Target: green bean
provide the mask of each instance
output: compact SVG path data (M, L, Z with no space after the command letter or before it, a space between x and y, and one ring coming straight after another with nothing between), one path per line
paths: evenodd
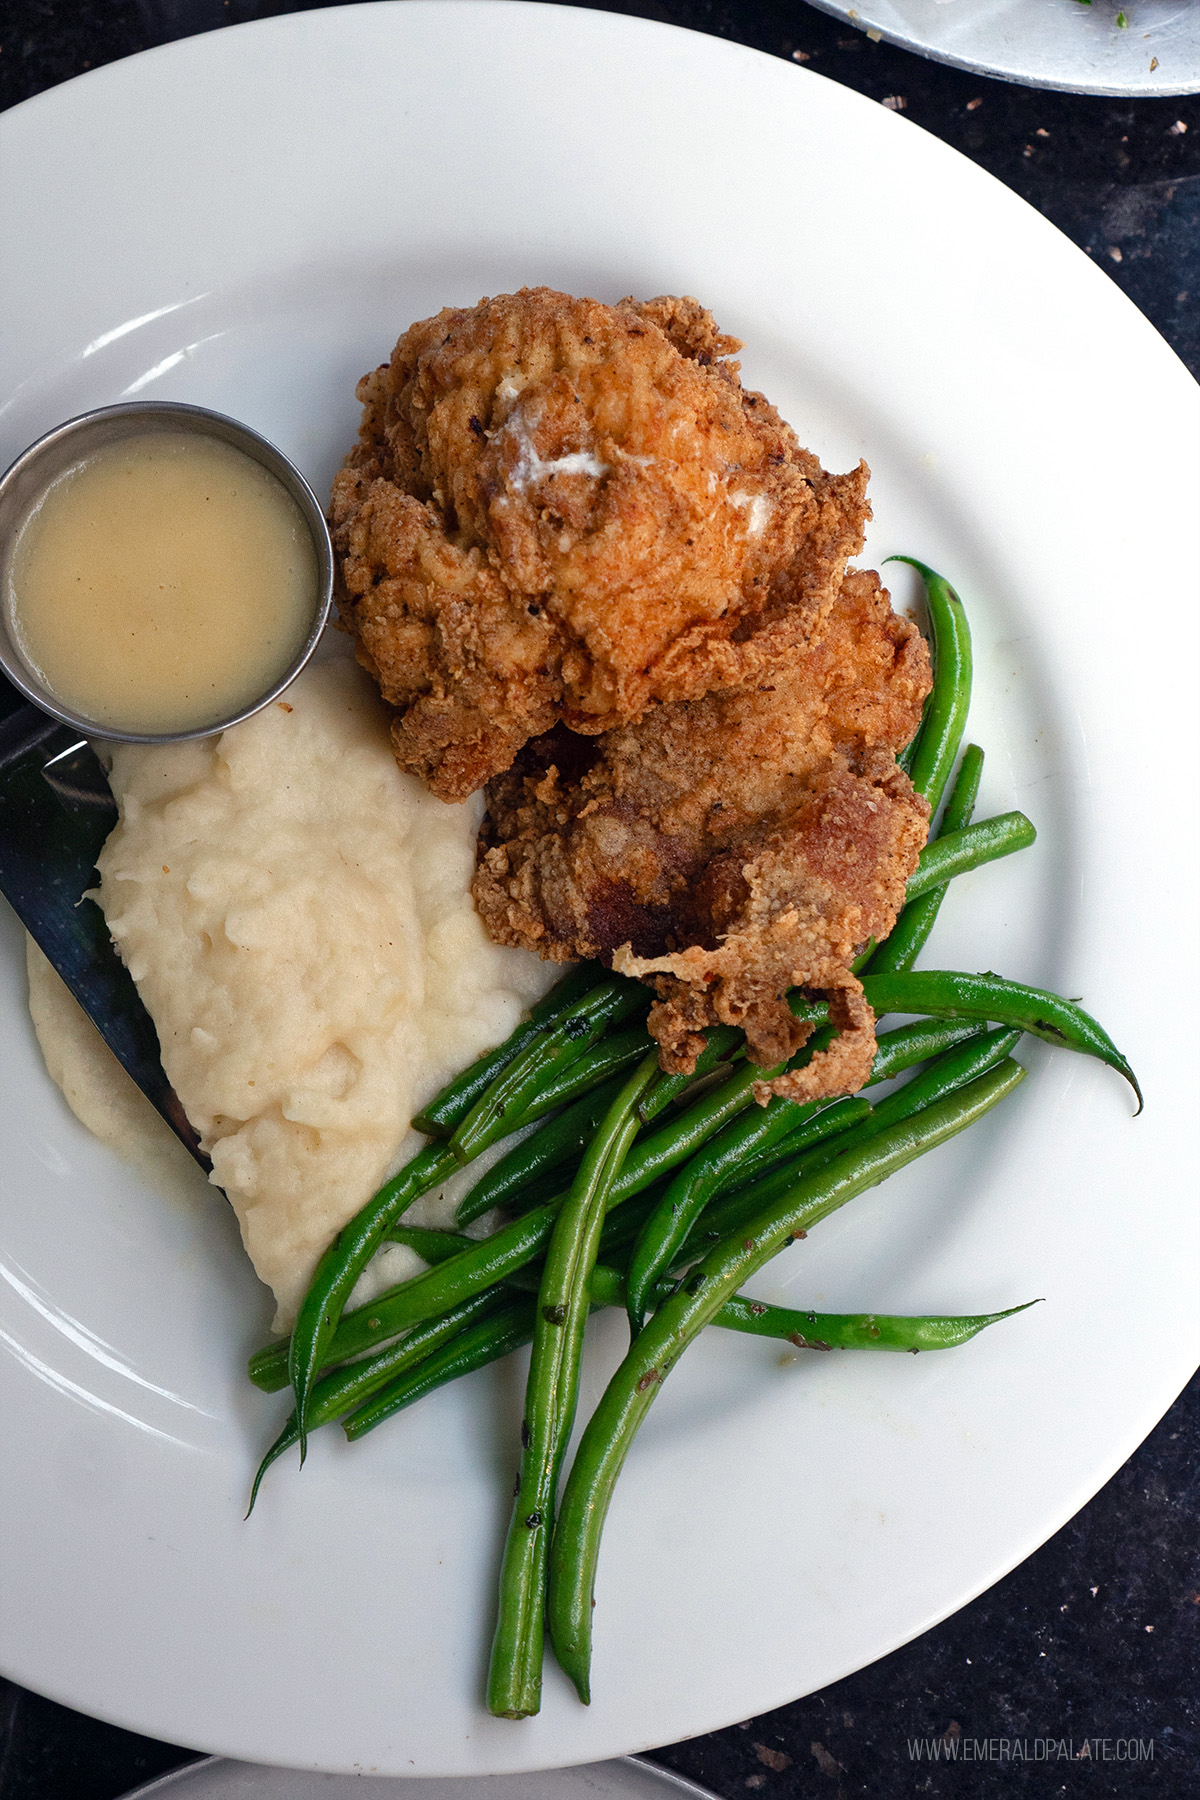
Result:
M646 1004L646 988L632 979L613 974L583 995L528 1042L491 1085L478 1098L450 1136L449 1147L462 1165L468 1162L495 1139L516 1127L550 1079L580 1059L606 1030Z
M932 930L948 887L944 882L917 898L908 900L889 935L864 965L875 973L903 971L912 967ZM977 745L967 745L935 836L947 835L970 825L982 775L985 754Z
M477 1294L446 1315L424 1323L371 1358L346 1365L324 1376L315 1383L310 1397L308 1430L316 1430L366 1401L368 1397L446 1343L454 1342L467 1327L512 1302L506 1290L497 1288ZM263 1478L271 1464L300 1441L296 1413L294 1409L260 1463L252 1487L246 1518L253 1510Z
M880 1034L867 1087L890 1079L912 1067L975 1036L980 1028L976 1021L919 1019Z
M744 1035L739 1029L727 1026L719 1026L708 1029L705 1049L698 1057L690 1074L666 1075L650 1089L639 1105L639 1115L646 1126L673 1102L681 1098L696 1081L712 1072L726 1059L736 1060L745 1054Z
M787 1136L769 1151L763 1161L764 1166L774 1166L779 1160L868 1116L872 1109L862 1096L866 1090L891 1079L910 1068L980 1036L982 1028L975 1022L918 1020L879 1035L871 1073L860 1095L835 1102L813 1123L821 1129L811 1129L800 1121L795 1124L796 1138ZM747 1177L760 1173L759 1158L752 1158L744 1169Z
M918 1020L880 1035L867 1087L874 1086L938 1054L981 1035L981 1028L973 1022ZM737 1173L736 1186L740 1191L819 1141L842 1132L873 1115L871 1106L861 1095L827 1104L810 1125L798 1121L793 1127L796 1136L789 1135L747 1161ZM715 1193L723 1193L736 1184L722 1181Z
M931 816L935 815L956 759L970 703L972 676L972 656L970 632L962 602L948 582L916 558L895 555L887 561L901 561L917 569L924 582L932 636L933 687L906 765L914 788L929 801Z
M543 1175L552 1173L586 1146L622 1086L624 1077L617 1076L578 1099L576 1103L520 1142L490 1168L457 1204L454 1217L459 1225L470 1223L492 1208L505 1203ZM640 1053L644 1057L648 1039L642 1030Z
M495 1716L518 1718L536 1713L540 1707L547 1558L560 1470L575 1416L584 1333L590 1306L591 1278L609 1193L638 1128L636 1104L659 1072L656 1048L643 1060L612 1103L591 1144L555 1222L538 1295L522 1426L520 1467L512 1515L502 1560L498 1613L487 1684L487 1705Z
M504 1281L535 1258L549 1238L559 1202L551 1202L481 1240L463 1239L457 1254L379 1295L372 1301L343 1314L324 1351L323 1367L334 1365L379 1347L411 1326L442 1315L480 1291ZM251 1379L263 1389L287 1384L277 1380L277 1371L288 1367L289 1343L274 1343L261 1348L250 1360Z
M615 1258L622 1260L637 1237L644 1222L659 1202L670 1180L669 1175L652 1183L646 1188L615 1206L611 1205L602 1230L598 1254L601 1260L608 1262Z
M1076 1003L1049 992L1013 982L989 972L981 974L937 970L871 974L862 977L865 995L878 1016L890 1012L910 1012L932 1017L985 1021L1015 1026L1052 1044L1098 1058L1123 1076L1131 1085L1142 1109L1142 1093L1131 1067L1096 1020Z
M871 1118L856 1130L856 1141L861 1141L952 1093L1008 1057L1023 1036L1020 1028L1002 1027L987 1031L981 1031L948 1050L929 1063L907 1082L872 1104ZM832 1153L833 1145L827 1142L823 1149Z
M980 746L969 743L964 750L940 819L933 834L935 838L963 828L971 823L978 797L986 755Z
M342 1230L322 1256L298 1313L288 1350L288 1371L296 1396L301 1464L306 1456L306 1414L310 1391L325 1359L326 1348L357 1279L384 1238L388 1228L418 1196L443 1181L457 1168L457 1160L447 1147L431 1143L415 1155Z
M564 1182L571 1180L572 1172L569 1167L565 1169L551 1170L532 1180L518 1193L514 1195L505 1203L504 1212L509 1219L520 1217L541 1206L548 1204L558 1207L565 1191Z
M964 750L940 818L930 835L933 842L971 824L981 784L985 758L983 750L978 745L968 744Z
M794 1141L800 1135L806 1144L839 1129L844 1119L829 1120L829 1104L821 1100L802 1105L776 1095L765 1106L735 1117L676 1173L661 1200L643 1224L630 1260L628 1279L628 1311L632 1336L641 1329L649 1297L656 1282L670 1268L675 1254L712 1196L738 1177L748 1164L776 1157L780 1140ZM828 1028L821 1028L805 1047L810 1055L818 1053L834 1035ZM860 1111L868 1114L871 1108L863 1101ZM856 1106L851 1100L840 1111Z
M837 1349L872 1349L913 1354L923 1351L953 1348L969 1340L990 1325L1039 1303L1032 1301L994 1313L970 1316L906 1316L877 1314L830 1314L783 1308L738 1296L725 1301L711 1323L755 1335L788 1341L796 1347L821 1352Z
M938 837L921 852L917 869L906 886L906 902L914 901L959 875L1028 847L1036 840L1036 830L1027 817L1018 810L980 821Z
M605 1264L623 1260L623 1253L635 1239L645 1218L659 1199L667 1183L659 1182L646 1191L627 1200L618 1208L607 1213L602 1230L597 1259ZM511 1272L506 1278L506 1284L523 1291L537 1292L540 1287L543 1264L535 1259Z
M737 1167L732 1167L713 1190L714 1197L735 1187L740 1190L757 1181L786 1161L791 1163L801 1151L830 1136L838 1136L871 1115L871 1104L861 1096L843 1097L832 1103L814 1103L815 1116L797 1125L788 1134L772 1143Z
M413 1118L412 1125L417 1130L433 1137L448 1137L486 1088L538 1032L558 1018L584 994L596 986L604 974L596 964L585 962L577 965L531 1010L528 1016L501 1045L478 1059L446 1086L432 1102Z
M352 1442L436 1389L497 1360L530 1341L536 1309L536 1301L531 1297L513 1301L505 1310L470 1327L397 1378L343 1421L344 1434Z
M1009 1061L910 1120L897 1124L794 1187L736 1234L720 1241L644 1328L613 1377L585 1429L563 1491L551 1554L548 1618L555 1654L586 1704L589 1696L592 1596L601 1533L615 1482L637 1429L678 1357L741 1286L787 1243L856 1196L970 1125L1015 1088L1025 1075L1020 1066Z
M472 1244L473 1240L461 1234L445 1231L395 1225L387 1233L388 1239L414 1249L430 1265L448 1260ZM256 1352L249 1358L248 1373L251 1382L265 1392L278 1391L289 1386L288 1365L288 1343L277 1339Z
M730 1119L753 1103L755 1083L764 1078L764 1071L748 1066L730 1073L715 1086L706 1089L693 1103L635 1142L615 1183L611 1204L616 1206L677 1167L712 1137ZM769 1073L783 1073L782 1064L778 1070Z
M1014 1315L1039 1302L1033 1301L985 1315L895 1315L868 1313L840 1314L788 1308L737 1294L724 1302L711 1321L712 1325L750 1335L789 1342L797 1348L823 1352L839 1349L869 1349L908 1354L958 1347L995 1322ZM593 1308L614 1307L627 1304L626 1277L614 1267L598 1263L593 1272L591 1292ZM656 1286L653 1297L656 1307L676 1293L679 1283L665 1280Z
M447 1260L475 1241L463 1234L448 1230L410 1226L399 1223L388 1229L387 1240L412 1249L428 1264L432 1266Z
M763 1107L739 1115L678 1171L660 1202L644 1224L632 1251L627 1278L627 1309L633 1338L641 1331L652 1290L666 1271L711 1196L747 1159L790 1133L799 1116L807 1119L819 1110L819 1102L803 1107L776 1095Z
M379 1295L374 1301L344 1314L324 1351L324 1365L340 1362L381 1344L408 1327L444 1313L473 1294L508 1279L510 1274L539 1255L548 1241L562 1196L505 1225L485 1239L470 1242L459 1254Z
M278 1340L261 1347L250 1356L247 1367L248 1376L251 1382L263 1392L279 1391L289 1386L288 1365L288 1341Z
M868 1109L868 1116L838 1135L826 1138L796 1158L789 1143L782 1147L789 1154L787 1163L748 1186L721 1195L703 1216L686 1253L699 1254L698 1243L735 1231L744 1221L781 1196L801 1177L807 1178L848 1152L860 1148L887 1128L914 1117L930 1105L954 1093L1005 1059L1021 1037L1020 1030L1003 1028L989 1032L978 1032L929 1063L919 1074Z
M539 1088L533 1101L521 1115L521 1125L534 1122L592 1092L600 1085L626 1071L640 1060L649 1045L644 1019L631 1026L606 1035L575 1061L558 1070ZM651 998L647 994L643 1009L648 1010Z
M777 1339L817 1351L845 1348L915 1353L956 1347L992 1324L1026 1309L1032 1302L991 1314L970 1316L837 1315L787 1309L736 1295L724 1303L712 1320L713 1325L747 1334ZM445 1384L499 1360L531 1340L536 1309L532 1300L517 1302L468 1329L410 1369L397 1374L390 1383L343 1421L345 1434L352 1442ZM625 1305L624 1279L619 1271L598 1264L592 1275L592 1307ZM661 1284L663 1301L675 1292L675 1284Z

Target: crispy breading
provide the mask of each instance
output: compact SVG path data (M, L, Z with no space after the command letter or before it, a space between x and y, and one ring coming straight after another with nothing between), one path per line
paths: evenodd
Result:
M695 300L669 297L610 306L541 288L444 311L403 334L390 361L358 384L364 409L359 442L334 484L332 510L341 617L394 713L393 740L398 759L445 799L461 798L510 765L523 743L561 722L577 733L596 734L638 719L656 702L678 702L749 681L820 628L868 518L865 465L845 476L828 475L761 395L743 390L732 354L739 347Z
M689 1070L704 1042L704 1030L718 1020L744 1027L753 1061L770 1068L794 1054L812 1029L794 1019L785 998L796 986L827 997L840 1035L805 1068L770 1082L770 1089L797 1099L854 1090L867 1078L874 1049L874 1020L849 965L865 940L889 932L926 835L928 810L894 760L916 728L930 683L928 653L916 627L894 613L873 572L848 573L819 640L784 652L760 681L653 708L642 721L589 740L559 728L526 746L510 772L491 781L474 888L478 908L493 938L560 960L593 956L651 983L659 995L649 1019L667 1069Z

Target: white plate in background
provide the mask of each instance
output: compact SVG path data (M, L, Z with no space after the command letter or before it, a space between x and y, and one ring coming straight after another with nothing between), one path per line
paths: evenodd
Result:
M836 0L809 0L820 10L931 59L1024 85L1089 94L1147 97L1200 92L1200 10L1192 0L1077 0L860 0L853 8Z
M42 1070L25 1013L20 932L0 919L0 1538L0 1668L24 1685L152 1736L261 1763L433 1777L594 1762L731 1723L838 1678L932 1625L1019 1562L1097 1489L1163 1413L1195 1363L1196 1193L1189 1115L1196 1056L1194 722L1198 390L1166 346L1106 277L1011 192L905 120L804 70L706 37L587 10L411 0L304 13L200 36L91 73L1 119L0 461L65 415L137 394L195 401L244 417L326 486L357 425L354 383L414 317L532 281L600 295L694 291L749 345L743 363L831 468L873 463L871 558L906 549L951 574L970 604L979 670L970 734L988 750L983 808L1024 807L1040 828L1035 850L958 882L939 924L938 961L999 970L1086 999L1140 1072L1148 1108L1135 1123L1125 1084L1098 1064L1030 1045L1031 1079L1000 1114L829 1221L764 1275L761 1293L834 1309L985 1311L1043 1294L1047 1302L955 1352L918 1358L841 1354L782 1365L778 1346L710 1332L673 1375L630 1456L609 1520L599 1573L593 1703L585 1710L551 1667L541 1716L519 1724L489 1719L479 1704L521 1399L515 1365L455 1386L354 1448L322 1433L303 1472L274 1468L250 1523L241 1520L252 1468L286 1407L248 1387L241 1370L270 1316L219 1195L152 1193L78 1128ZM599 1320L584 1382L587 1407L621 1347L620 1321Z
M717 1800L714 1795L677 1775L633 1757L537 1773L456 1778L373 1778L369 1800ZM124 1800L363 1800L359 1776L305 1772L240 1763L216 1757L178 1769L126 1795Z

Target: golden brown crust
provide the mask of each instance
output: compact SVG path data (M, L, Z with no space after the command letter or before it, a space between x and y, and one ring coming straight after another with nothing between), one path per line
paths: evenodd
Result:
M913 625L894 614L873 573L848 574L819 642L786 648L755 682L651 709L639 724L621 727L590 743L560 729L525 747L511 771L491 782L475 884L476 903L493 937L555 957L596 956L651 983L659 996L649 1018L666 1068L692 1068L706 1028L719 1020L745 1029L753 1060L770 1068L794 1054L809 1033L786 1005L787 990L800 986L827 996L841 1035L805 1069L770 1084L795 1099L855 1089L866 1079L874 1051L873 1018L849 966L861 944L890 930L926 835L927 809L896 764L895 753L914 732L929 685L928 653Z
M678 702L755 679L760 669L808 641L827 613L868 518L865 465L845 476L829 476L762 396L743 390L731 352L738 348L694 299L669 297L608 306L542 289L528 289L419 322L402 336L389 362L359 383L363 414L358 444L334 484L331 518L338 561L339 612L395 714L397 758L445 798L459 798L509 766L521 743L558 722L592 735L637 719L655 702Z

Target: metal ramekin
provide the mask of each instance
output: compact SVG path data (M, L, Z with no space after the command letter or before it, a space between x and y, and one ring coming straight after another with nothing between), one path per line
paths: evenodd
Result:
M157 402L120 404L91 411L60 424L27 448L0 478L0 666L13 685L45 712L91 737L130 743L169 743L207 736L247 719L281 695L306 665L325 627L332 599L333 561L329 531L319 503L298 469L282 452L251 429L226 415L188 404ZM119 732L67 707L47 688L20 648L9 607L9 570L20 529L56 479L91 453L115 442L152 431L192 431L221 440L250 456L276 477L295 501L310 532L317 561L317 580L312 623L301 649L281 678L255 701L235 713L178 733Z

